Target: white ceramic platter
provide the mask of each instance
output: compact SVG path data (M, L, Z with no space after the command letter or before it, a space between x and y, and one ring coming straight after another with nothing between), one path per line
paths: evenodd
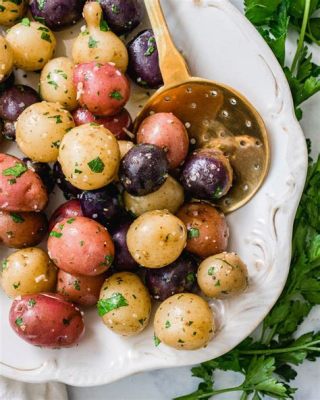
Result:
M163 7L176 43L185 55L193 74L226 83L244 93L260 112L267 126L270 137L272 156L270 173L262 188L250 203L227 218L231 228L230 249L237 251L248 265L251 285L246 293L233 299L213 302L212 307L216 312L219 329L214 339L207 348L196 351L175 351L162 344L158 347L154 347L152 324L144 333L132 338L121 338L105 328L99 319L95 309L85 314L86 332L79 345L71 349L51 350L34 347L18 338L8 325L9 299L1 292L1 325L0 330L1 374L7 377L30 382L59 381L78 386L90 386L109 383L127 375L151 369L195 364L221 355L233 348L254 330L271 308L279 296L287 278L290 257L292 224L297 205L303 188L307 165L307 157L304 136L294 116L290 92L283 74L272 53L249 22L226 0L162 0ZM79 30L78 26L57 36L64 39L58 50L58 55L68 53L71 40ZM135 93L129 108L133 116L148 97L144 90L134 88ZM21 83L35 83L36 78L29 75L25 78L20 74ZM13 145L5 145L1 151L19 154ZM59 195L51 203L49 212L57 205ZM6 255L5 249L0 247L1 257Z

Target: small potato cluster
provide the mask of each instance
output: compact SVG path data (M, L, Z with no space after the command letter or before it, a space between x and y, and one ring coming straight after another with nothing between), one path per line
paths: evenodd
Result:
M162 83L157 46L152 30L146 30L139 33L126 45L118 35L127 34L140 24L143 14L142 0L112 0L89 1L63 0L29 1L29 9L34 21L25 16L28 6L27 1L11 2L0 0L0 24L11 27L5 38L0 35L0 129L3 137L14 142L26 157L19 159L8 154L0 154L0 245L15 249L2 263L0 278L2 289L13 301L9 314L10 327L23 339L33 345L56 348L72 346L79 341L84 331L83 310L95 305L104 325L110 330L125 337L139 334L149 326L154 303L159 302L153 321L155 345L162 343L176 349L195 350L207 345L216 332L215 316L206 299L222 299L242 293L248 285L248 269L238 255L228 252L229 230L226 218L214 203L229 192L234 178L229 159L215 146L193 149L184 123L171 112L155 113L144 120L133 133L132 118L125 107L131 96L130 79L144 88L158 88ZM73 43L72 59L65 57L53 58L56 46L55 32L72 25L81 18L82 12L86 23ZM39 71L39 92L28 86L14 83L13 67L29 71ZM50 214L46 206L55 201L59 187L67 201Z

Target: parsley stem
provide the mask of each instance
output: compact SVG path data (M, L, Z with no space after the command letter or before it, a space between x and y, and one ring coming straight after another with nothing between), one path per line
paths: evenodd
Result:
M187 395L175 398L174 400L192 400L207 399L210 395L210 397L225 393L231 392L242 391L247 390L241 385L236 387L209 391L205 393L201 394L197 393Z
M300 63L300 57L303 50L304 45L304 41L309 18L310 10L311 0L306 0L305 4L303 20L301 29L297 48L291 68L291 72L294 73L296 70Z
M267 349L247 350L239 351L239 354L244 355L266 355L279 354L298 351L303 350L308 350L320 352L320 347L313 347L314 345L319 344L320 344L320 340L318 340L299 346L294 346L285 348Z

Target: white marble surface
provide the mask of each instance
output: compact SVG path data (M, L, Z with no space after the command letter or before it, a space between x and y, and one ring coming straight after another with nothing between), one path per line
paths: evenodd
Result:
M88 388L84 388L68 387L69 400L156 400L169 400L176 396L188 393L196 389L199 381L195 378L191 378L190 367L185 368L177 368L138 374L111 384L103 386ZM302 366L298 368L299 373L297 378L293 385L299 389L295 396L295 400L319 400L320 383L319 379L320 361L313 363L307 361ZM318 154L320 150L319 119L320 99L320 94L319 94L306 103L304 107L304 118L302 122L302 126L307 137L311 138L313 143L313 154ZM304 323L300 333L320 329L320 307L316 307L312 311L309 317ZM224 387L235 386L241 382L241 375L220 373L216 375L216 382L218 387ZM238 399L239 395L235 393L214 397L218 400L229 400ZM232 0L231 2L241 9L243 0ZM320 63L320 50L316 49L315 59Z

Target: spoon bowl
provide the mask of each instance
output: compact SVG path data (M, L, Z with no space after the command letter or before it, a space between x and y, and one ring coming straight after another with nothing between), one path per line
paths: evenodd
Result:
M145 0L145 3L157 43L160 67L165 84L152 96L138 115L135 121L135 132L143 120L151 114L161 112L171 112L185 124L189 135L192 148L218 148L228 157L234 172L234 179L232 187L226 196L215 202L225 213L234 211L248 202L260 188L268 172L270 160L270 151L267 131L261 116L245 97L234 89L223 84L205 79L191 76L184 58L179 52L172 41L161 7L159 0Z

